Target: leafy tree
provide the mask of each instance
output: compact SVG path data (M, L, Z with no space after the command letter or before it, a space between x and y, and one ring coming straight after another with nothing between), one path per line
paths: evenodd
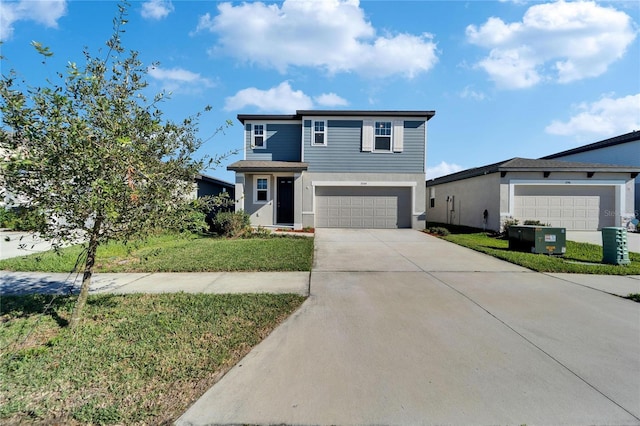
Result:
M25 207L47 212L48 220L37 229L45 239L52 241L55 247L79 239L86 242L85 256L80 263L84 268L81 290L70 323L71 327L76 327L87 299L98 246L111 240L126 241L144 236L154 229L173 228L182 221L188 194L192 194L195 175L208 166L219 164L228 154L204 160L195 160L194 155L203 142L197 135L198 114L178 123L164 119L159 104L167 97L162 92L149 101L144 95L146 70L135 51L126 52L121 42L122 27L126 22L126 4L121 4L114 25L114 33L107 43L108 50L104 57L92 56L86 48L83 53L87 63L83 67L70 62L65 72L58 72L56 81L35 87L29 85L13 70L3 75L0 84L0 110L2 114L2 128L0 132L0 150L4 155L2 171L6 190L23 201ZM33 45L45 60L52 55L48 48L34 41Z

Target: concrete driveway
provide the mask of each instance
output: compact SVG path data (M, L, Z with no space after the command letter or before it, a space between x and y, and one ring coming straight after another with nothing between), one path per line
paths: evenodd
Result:
M341 230L319 229L316 235L316 261L311 278L311 295L302 308L265 339L181 417L176 424L542 424L640 424L640 304L552 276L532 272L412 230Z
M576 231L568 230L566 236L567 240L589 243L598 245L602 245L602 231ZM640 233L635 233L627 232L627 245L630 252L640 253Z
M46 251L51 249L51 243L43 240L36 234L24 232L0 230L0 259L5 259L20 256L24 256L40 252Z

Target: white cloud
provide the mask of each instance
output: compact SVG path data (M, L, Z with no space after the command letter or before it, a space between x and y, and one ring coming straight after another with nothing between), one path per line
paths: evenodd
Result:
M621 58L637 35L630 17L624 12L588 1L570 2L559 1L552 3L534 5L527 10L520 22L506 23L499 18L492 17L479 27L470 24L465 31L470 43L490 49L489 55L477 63L477 67L485 70L498 86L513 89L530 87L544 81L566 83L603 74L610 64Z
M143 3L141 13L142 17L146 19L150 19L159 20L164 18L174 11L174 7L170 0L150 0Z
M298 109L312 109L313 105L313 101L310 97L299 90L294 91L287 80L279 85L266 90L262 90L254 87L243 89L239 91L233 96L226 98L225 105L225 110L239 110L249 106L254 106L263 111L293 114Z
M464 99L470 99L474 100L481 101L487 98L486 94L483 92L474 90L471 86L466 86L459 94L460 97Z
M148 67L148 75L161 82L163 89L175 93L196 93L202 91L203 88L209 88L215 86L213 82L197 73L196 73L180 68L163 69L159 67Z
M318 67L330 73L351 72L378 77L401 75L411 78L432 68L438 60L436 53L437 47L431 34L425 33L418 35L402 33L378 36L371 23L366 20L357 0L338 0L306 1L286 0L281 4L265 4L261 2L246 2L235 6L229 3L221 3L218 7L219 14L213 18L208 13L201 17L195 32L206 30L216 34L219 42L212 51L220 51L244 61L285 72L290 66Z
M449 163L442 161L441 163L433 167L427 167L426 172L426 179L428 180L443 176L457 172L463 170L463 167L454 163Z
M603 97L599 100L592 103L581 103L573 108L579 112L566 122L554 121L544 129L548 133L558 135L571 135L575 136L590 135L611 136L640 129L640 93L619 98Z
M67 0L41 0L37 1L21 0L17 2L0 1L0 40L5 40L9 39L13 36L14 28L14 23L18 21L33 21L46 27L51 28L58 28L57 20L66 14L67 10Z
M348 101L334 93L326 93L321 95L314 98L315 102L320 105L325 106L344 106L348 105Z

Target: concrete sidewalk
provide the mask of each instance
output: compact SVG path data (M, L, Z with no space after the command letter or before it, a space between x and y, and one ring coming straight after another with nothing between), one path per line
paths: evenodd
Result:
M567 279L530 271L414 231L332 230L321 229L316 232L316 264L311 275L311 295L301 308L235 366L175 423L179 425L238 424L356 425L391 424L601 424L640 425L640 304Z
M125 294L132 293L169 293L174 292L207 293L295 293L308 296L310 276L309 272L215 272L210 273L97 273L93 275L90 293L94 294L101 293ZM0 285L0 294L24 294L28 293L61 294L78 293L81 285L82 275L73 275L62 273L2 272L2 281Z

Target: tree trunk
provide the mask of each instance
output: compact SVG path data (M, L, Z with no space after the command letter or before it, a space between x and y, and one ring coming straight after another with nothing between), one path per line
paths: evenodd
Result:
M94 267L96 254L99 243L99 236L102 220L97 218L90 235L89 243L87 251L87 257L84 270L80 293L76 302L70 322L70 326L73 331L79 324L83 309L86 303Z

